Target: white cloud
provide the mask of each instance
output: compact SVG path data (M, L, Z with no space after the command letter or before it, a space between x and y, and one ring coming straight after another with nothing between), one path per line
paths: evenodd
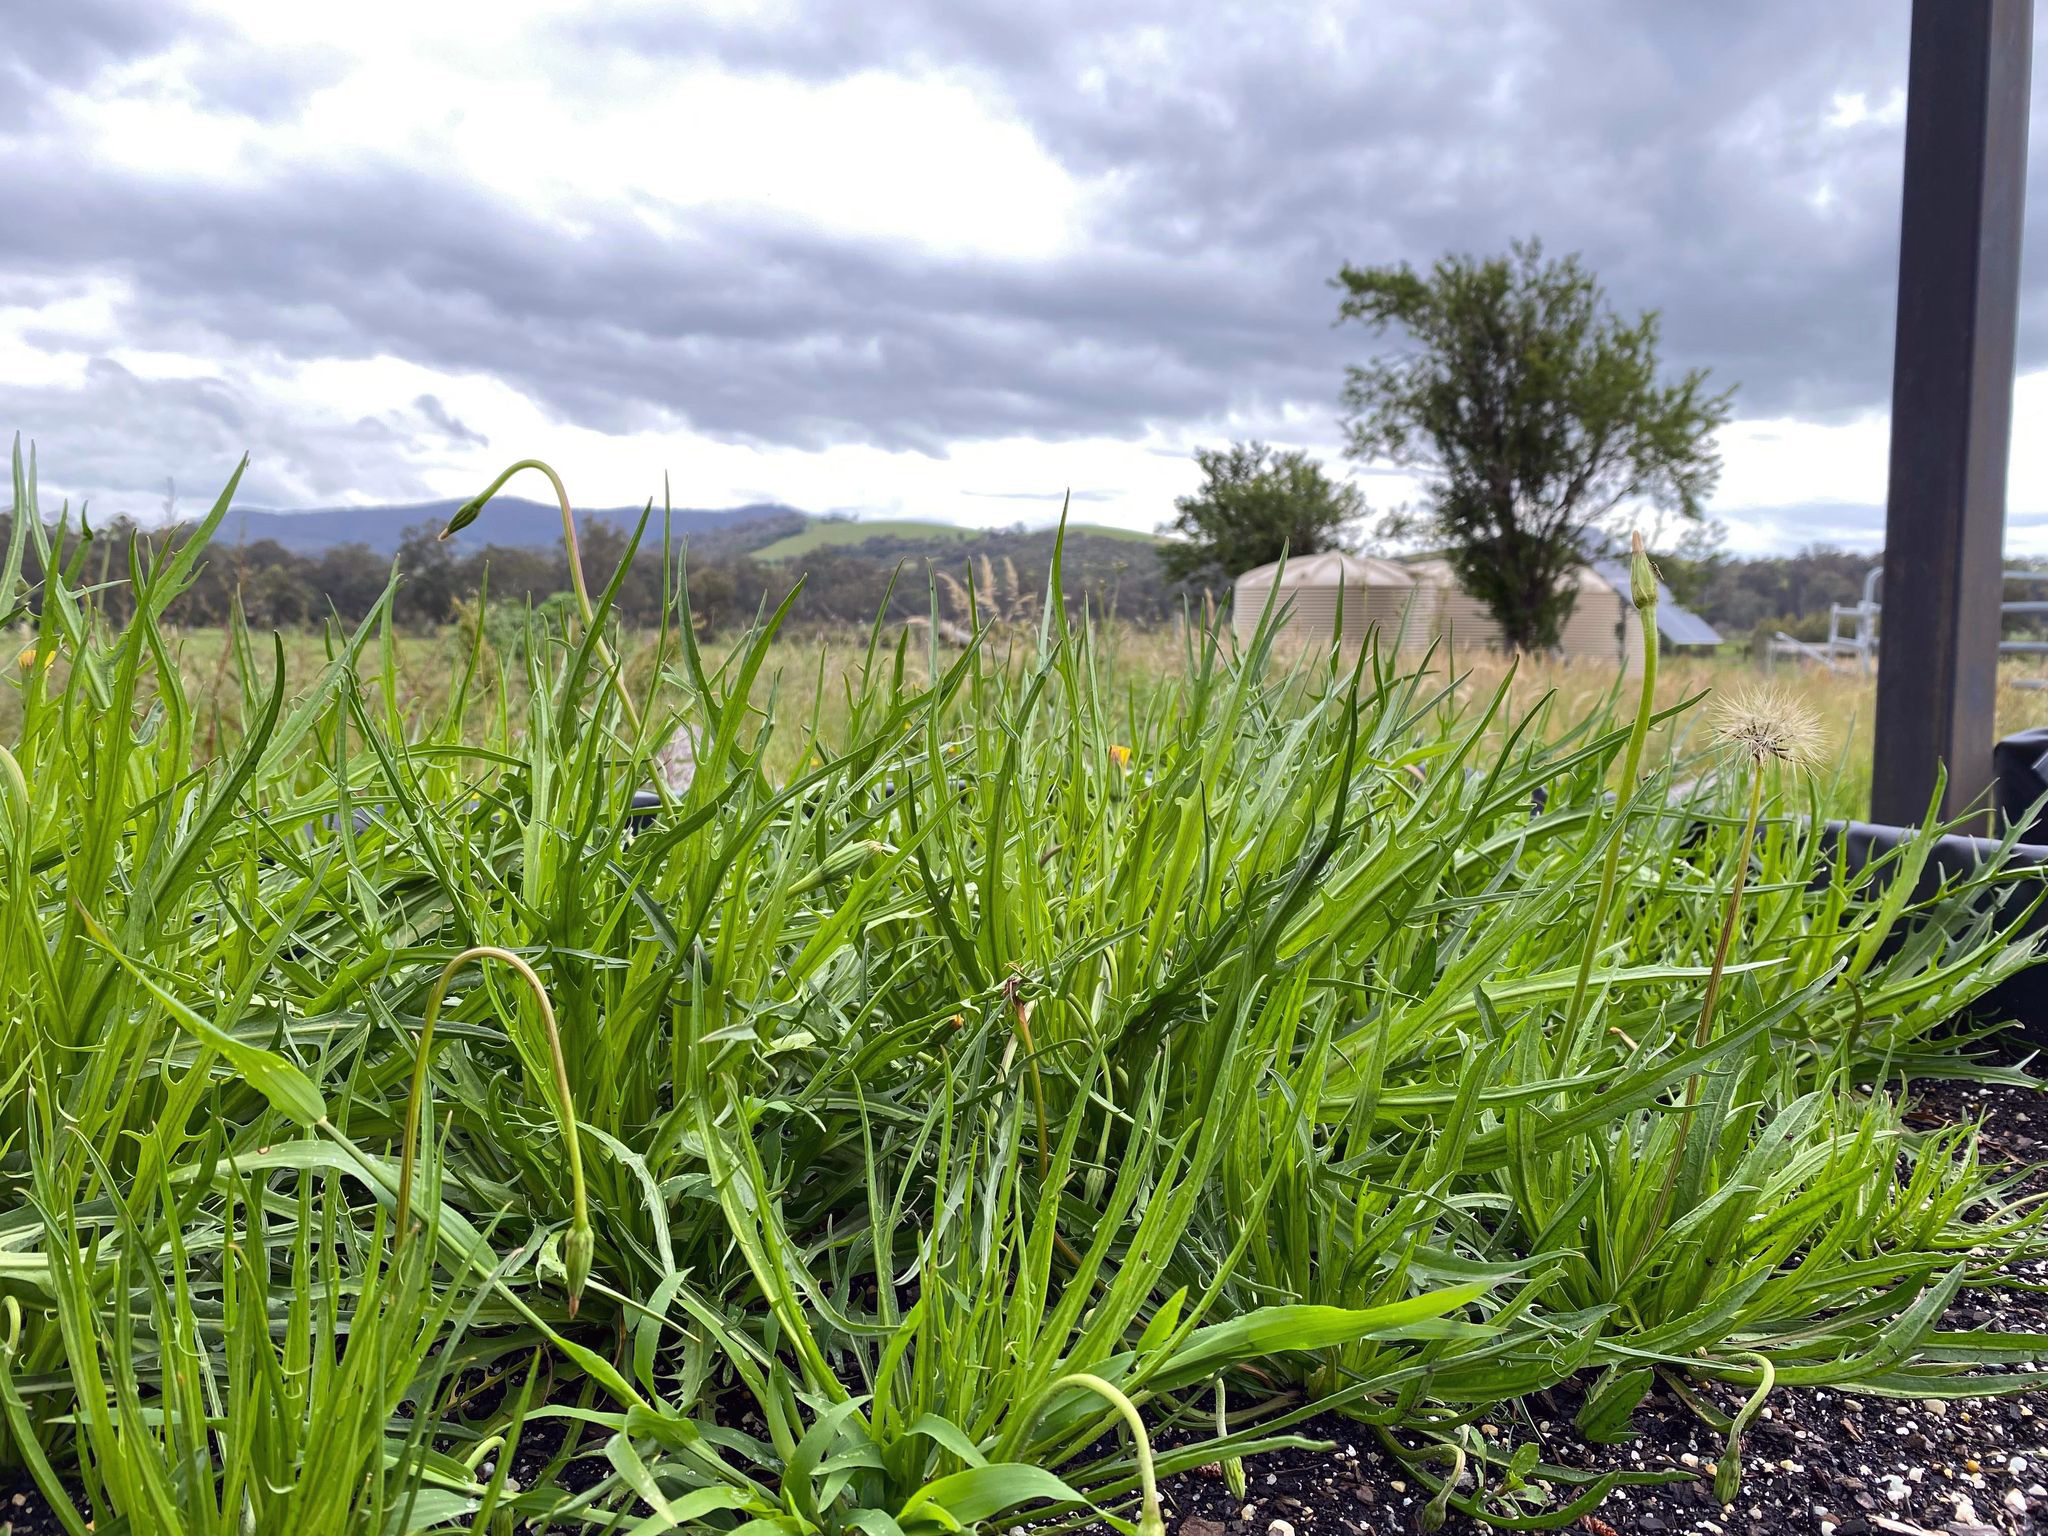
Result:
M51 333L109 338L115 334L117 312L129 294L129 286L120 280L96 274L64 279L37 279L11 285L11 292L0 300L0 377L17 386L76 386L83 378L90 354L75 344L55 345L45 338Z
M88 145L102 163L154 176L279 181L309 167L343 168L381 161L435 167L573 230L580 211L601 204L636 207L657 230L687 233L693 210L736 209L853 238L906 244L942 257L973 254L1032 262L1072 250L1086 228L1090 194L981 83L941 72L893 73L870 69L829 81L658 64L624 54L585 51L568 58L539 32L547 8L372 3L339 10L215 0L215 9L245 38L284 57L312 52L346 61L286 122L260 121L208 103L191 81L210 61L203 43L132 63L91 88L59 96L54 132Z
M1789 418L1733 421L1720 435L1725 467L1713 510L1729 524L1731 547L1741 553L1780 553L1811 542L1833 542L1866 549L1881 545L1889 465L1890 427L1888 413L1871 412L1842 423L1822 423ZM2007 491L2009 553L2048 553L2048 369L2024 374L2016 380ZM1840 508L1832 517L1821 508Z
M1719 436L1724 465L1715 505L1734 507L1792 507L1824 501L1883 501L1887 469L1888 423L1884 415L1866 415L1842 424L1825 424L1789 418L1732 421Z
M1861 91L1838 92L1834 95L1825 122L1833 130L1848 130L1870 125L1889 128L1903 123L1906 101L1904 89L1894 89L1874 106L1868 93Z

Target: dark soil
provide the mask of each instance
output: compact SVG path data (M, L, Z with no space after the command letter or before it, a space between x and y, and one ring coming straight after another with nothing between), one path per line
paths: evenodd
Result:
M1736 1504L1719 1505L1710 1486L1722 1441L1665 1387L1654 1389L1637 1412L1635 1440L1612 1446L1587 1443L1573 1429L1578 1389L1567 1383L1479 1426L1493 1445L1536 1438L1548 1464L1596 1473L1614 1470L1664 1475L1671 1481L1624 1486L1570 1528L1583 1536L1695 1533L1711 1536L1877 1536L2014 1536L2048 1527L2048 1394L1950 1402L1860 1398L1825 1389L1780 1388L1745 1437L1743 1486ZM1175 1536L1313 1536L1417 1532L1430 1491L1361 1424L1325 1415L1302 1430L1334 1449L1278 1452L1248 1462L1245 1497L1233 1497L1220 1468L1200 1468L1161 1483L1168 1529ZM2048 1099L2035 1089L1931 1082L1918 1088L1919 1119L1928 1125L1982 1118L1985 1154L2029 1172L2029 1182L2048 1194ZM2048 1332L2048 1261L2036 1261L2015 1278L2040 1289L1971 1291L1959 1299L1944 1327ZM0 1536L58 1536L61 1528L25 1477L17 1488L0 1483ZM522 1483L540 1470L561 1432L543 1420L522 1446L516 1469ZM1524 1515L1561 1507L1576 1490L1554 1485ZM1441 1529L1449 1536L1485 1529L1455 1510ZM1703 1389L1727 1413L1739 1405L1735 1394L1710 1386Z
M1570 1528L1594 1536L1701 1532L1713 1536L1770 1536L1794 1532L1847 1536L1887 1533L1980 1536L2048 1529L2048 1420L2016 1399L1937 1404L1856 1398L1825 1390L1782 1390L1745 1437L1743 1486L1735 1505L1719 1505L1710 1486L1721 1443L1677 1398L1658 1388L1637 1411L1638 1439L1624 1446L1589 1446L1571 1428L1577 1401L1564 1391L1531 1400L1534 1425L1487 1424L1490 1440L1534 1431L1553 1465L1668 1473L1675 1481L1619 1488ZM1181 1536L1295 1536L1418 1531L1430 1491L1359 1424L1323 1417L1308 1424L1307 1433L1335 1443L1332 1452L1279 1452L1249 1463L1245 1498L1233 1498L1217 1468L1181 1475L1161 1484L1168 1530ZM1449 1536L1487 1529L1454 1510L1441 1530ZM1575 1491L1559 1486L1523 1514L1561 1507Z

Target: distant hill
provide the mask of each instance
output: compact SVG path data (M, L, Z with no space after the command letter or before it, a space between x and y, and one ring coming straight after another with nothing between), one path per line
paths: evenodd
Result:
M979 543L991 537L997 530L914 519L853 520L841 518L810 518L803 529L752 551L755 560L780 561L833 549L856 549L873 544L875 553L937 552L948 546ZM1150 533L1092 524L1069 523L1069 537L1103 538L1147 545L1156 542Z
M923 519L856 520L843 517L816 517L777 503L756 503L725 509L679 508L670 513L677 536L715 536L718 554L750 553L754 559L777 562L803 556L857 549L877 555L935 554L947 546L979 544L997 531ZM231 508L215 541L221 545L268 540L295 554L317 555L340 544L361 543L385 558L396 553L407 529L421 525L442 526L462 502L456 498L426 502L286 511ZM500 495L461 537L467 543L538 549L553 549L560 541L560 511L554 503ZM1149 533L1091 524L1070 523L1069 535L1150 545L1156 542ZM578 510L578 519L630 528L642 513L639 506ZM656 509L647 537L658 545L662 513Z
M363 543L382 556L395 554L407 529L420 524L443 525L462 502L458 497L422 503L284 511L231 508L216 539L217 544L271 540L293 553L316 554L343 543ZM551 548L561 540L561 519L558 505L502 495L494 499L464 538L509 547ZM731 531L753 522L769 523L801 514L778 504L762 503L726 509L676 508L671 515L677 534ZM598 520L629 528L639 519L642 507L578 509L579 521ZM649 526L649 537L656 540L663 515L658 507Z
M880 540L935 546L963 542L972 538L981 530L955 525L908 519L851 520L840 518L810 518L801 531L783 537L752 552L757 559L775 562L832 548L850 548Z

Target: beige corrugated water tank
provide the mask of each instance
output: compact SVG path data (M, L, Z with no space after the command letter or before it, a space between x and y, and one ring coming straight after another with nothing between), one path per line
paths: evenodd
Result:
M1578 593L1560 635L1557 653L1567 659L1623 663L1626 670L1635 671L1642 663L1642 636L1628 595L1588 567L1578 567L1567 577ZM1418 582L1435 589L1437 595L1432 614L1432 634L1457 648L1501 646L1501 631L1483 602L1460 587L1448 561L1433 559L1413 562L1409 568Z
M1370 626L1378 627L1382 648L1424 643L1431 632L1436 591L1397 561L1325 551L1258 567L1235 578L1232 610L1233 631L1241 641L1251 638L1271 598L1276 612L1276 629L1283 634L1325 642L1332 636L1341 604L1345 640L1360 640Z
M1579 594L1560 634L1559 649L1567 659L1621 661L1625 670L1633 672L1642 665L1643 647L1641 628L1628 595L1587 566L1573 572Z
M1497 648L1502 644L1501 632L1486 605L1461 587L1449 562L1441 559L1415 561L1409 567L1418 582L1433 589L1437 597L1431 611L1431 636L1453 646Z

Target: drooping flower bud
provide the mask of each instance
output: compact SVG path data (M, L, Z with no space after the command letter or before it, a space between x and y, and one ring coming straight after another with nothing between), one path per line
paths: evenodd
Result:
M475 521L480 515L489 498L489 492L464 503L456 509L438 536L438 541L445 541Z

